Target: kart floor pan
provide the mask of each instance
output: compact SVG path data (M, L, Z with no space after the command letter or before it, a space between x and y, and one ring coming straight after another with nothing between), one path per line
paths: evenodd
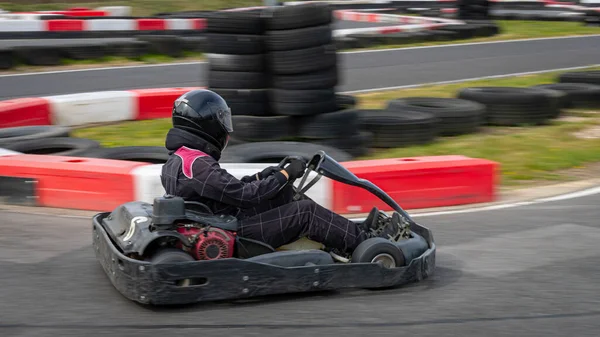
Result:
M284 267L238 259L225 259L210 261L195 261L187 263L155 265L126 257L116 248L99 222L94 217L93 230L93 246L98 260L115 288L127 298L143 304L162 305L186 304L211 301L250 298L259 296L288 293L296 293L349 288L375 288L396 286L421 280L431 275L435 268L435 257L436 247L430 231L426 228L418 225L412 225L411 230L425 238L430 247L420 256L409 262L407 266L391 269L387 269L378 264L366 263L337 263L333 264L292 267ZM174 281L184 279L195 279L204 283L186 287L176 285Z

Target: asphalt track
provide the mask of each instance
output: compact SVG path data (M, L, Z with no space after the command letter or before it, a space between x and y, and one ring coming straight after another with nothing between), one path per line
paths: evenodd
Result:
M342 53L339 58L343 84L339 85L338 91L350 91L383 88L432 82L457 80L468 78L581 66L597 64L600 59L600 35L583 37L475 44L348 53ZM104 90L124 90L138 88L148 88L194 86L206 86L206 63L189 63L187 64L105 69L88 71L52 72L44 74L9 76L0 76L0 99L75 93Z
M530 337L596 336L600 325L600 270L597 262L600 255L600 193L591 196L499 210L450 215L416 217L416 220L432 229L439 248L435 277L406 287L381 291L355 290L262 298L255 301L219 303L155 309L134 304L115 291L95 259L91 244L91 225L89 219L67 218L49 219L45 216L0 212L0 335L4 337L71 336L217 336L232 335L255 336L510 336Z

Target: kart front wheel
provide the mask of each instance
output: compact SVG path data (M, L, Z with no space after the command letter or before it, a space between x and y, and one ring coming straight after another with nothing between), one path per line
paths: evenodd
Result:
M384 238L369 238L358 245L352 254L351 263L380 263L386 268L393 268L400 267L405 265L405 259L403 253L394 243Z

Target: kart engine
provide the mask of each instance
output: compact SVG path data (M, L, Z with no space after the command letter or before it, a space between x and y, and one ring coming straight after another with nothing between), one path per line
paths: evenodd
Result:
M194 227L187 226L183 227L179 227L177 231L187 237L193 244L192 256L198 260L213 260L232 257L234 252L235 240L235 233L229 232L218 228L210 227Z

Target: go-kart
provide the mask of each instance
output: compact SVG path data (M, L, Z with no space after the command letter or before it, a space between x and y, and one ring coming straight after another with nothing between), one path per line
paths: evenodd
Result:
M93 245L96 256L114 287L127 298L140 303L153 305L184 304L208 301L239 299L266 295L352 288L386 288L421 280L432 274L435 267L435 243L430 230L418 224L393 200L377 186L366 180L360 179L322 151L318 151L308 162L306 172L297 187L293 185L296 199L306 198L305 193L323 176L333 180L365 189L377 196L396 212L390 216L374 207L366 220L375 225L400 217L402 229L396 237L388 239L376 237L365 240L350 254L345 255L306 238L276 249L262 242L242 237L237 234L238 223L236 217L212 214L209 208L201 203L185 201L181 198L166 195L154 199L153 204L137 201L122 204L112 211L96 214L93 218ZM278 166L283 167L294 157L286 157ZM308 177L317 175L305 186Z

